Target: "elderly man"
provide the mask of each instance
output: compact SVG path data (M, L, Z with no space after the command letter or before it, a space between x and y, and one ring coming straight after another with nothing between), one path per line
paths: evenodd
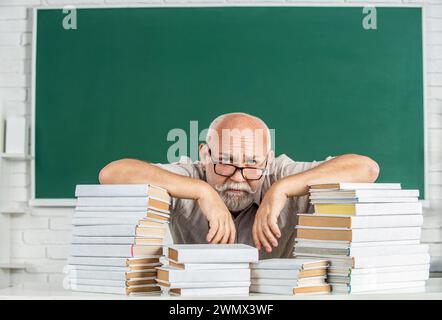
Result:
M260 258L287 257L292 255L298 213L312 212L312 207L308 201L308 185L342 181L349 182L375 182L379 173L379 168L376 162L368 157L354 154L348 154L328 158L324 161L304 162L294 161L285 155L275 157L270 145L271 141L268 127L261 119L244 113L232 113L219 116L211 123L206 139L206 144L201 144L199 148L200 162L185 161L178 163L159 165L133 159L123 159L112 162L100 171L99 178L101 184L121 184L144 183L157 185L167 189L174 198L171 211L171 232L175 243L243 243L256 246L260 251Z

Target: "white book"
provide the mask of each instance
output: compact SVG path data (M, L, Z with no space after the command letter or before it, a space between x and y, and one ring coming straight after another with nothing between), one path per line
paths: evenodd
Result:
M233 271L230 269L201 270L182 270L165 267L157 267L158 273L158 279L172 283L177 282L200 282L231 281L250 281L250 269L236 269Z
M94 279L78 279L70 279L70 285L83 285L100 286L119 287L124 288L128 287L133 288L138 288L148 286L157 286L154 278L150 279L132 280L127 281L123 280L116 280Z
M129 288L110 286L106 286L98 285L100 286L92 285L88 285L72 284L70 288L74 291L84 292L97 293L116 294L127 295L135 293L139 294L141 291L143 294L156 295L160 295L160 288L156 285L150 285L140 286L133 289Z
M201 296L248 296L249 292L249 286L244 287L236 287L228 288L230 287L216 288L180 288L172 289L169 291L171 295L188 296L196 296L194 297Z
M250 292L257 293L269 294L284 295L293 295L293 286L289 285L282 286L280 285L264 285L252 284L250 287Z
M363 268L344 268L330 267L328 270L328 275L342 276L357 275L365 275L383 273L394 273L407 272L420 271L424 271L428 272L430 268L430 264L418 264L416 265L405 265L381 267Z
M296 242L295 246L305 247L326 248L343 248L341 249L353 248L377 246L400 245L415 245L420 243L419 239L411 240L387 241L377 241L365 242L353 243L349 241L334 241L310 240L295 238Z
M97 236L93 237L83 236L73 236L71 242L73 244L128 244L126 245L134 244L135 238L133 237L103 237Z
M346 204L369 203L409 203L418 202L418 198L412 197L357 197L359 198L338 199L334 198L334 199L310 198L310 202L313 204Z
M284 286L296 287L301 286L314 286L326 284L325 277L310 277L312 278L294 279L283 279L261 278L252 278L251 281L251 285L261 285Z
M210 288L233 287L250 287L250 281L227 281L221 282L223 281L207 282L169 282L157 279L157 283L161 286L168 289L179 288Z
M344 283L354 285L359 285L375 283L387 283L394 282L415 281L428 280L429 276L429 269L424 271L399 272L391 273L379 273L360 275L352 275L345 277L332 275L328 276L328 283Z
M145 257L155 255L162 255L162 246L156 245L93 245L77 244L73 244L70 248L71 252L71 256L101 257Z
M381 215L359 216L342 216L322 214L298 214L299 218L299 225L307 227L309 226L316 227L343 227L355 229L366 228L404 227L409 227L422 226L423 222L423 214L391 215Z
M160 255L152 255L151 257L141 258L127 258L109 257L105 257L71 256L68 258L68 262L70 265L74 265L78 266L83 265L102 266L106 266L125 267L131 265L143 265L151 263L155 263L159 261Z
M422 202L412 202L410 203L367 203L345 204L314 204L315 213L322 214L357 215L387 215L418 214L422 213Z
M169 204L153 198L149 197L78 197L77 200L77 206L92 206L113 207L117 206L124 207L141 207L145 210L152 209L157 210L163 212L168 212Z
M170 202L170 197L166 190L160 187L146 184L109 184L105 185L101 184L93 184L89 185L76 185L75 196L78 197L137 197L149 196Z
M245 269L249 268L249 263L183 263L181 264L169 259L168 258L165 262L166 266L173 268L187 270L205 270L226 269Z
M261 260L255 263L251 263L250 266L253 269L267 269L290 270L302 270L321 269L325 269L328 265L328 261L325 259L293 258L289 259L279 258L269 259Z
M250 292L269 294L286 295L291 295L304 294L302 295L311 294L329 294L330 290L330 285L324 284L319 286L305 287L280 286L272 285L251 285Z
M110 266L90 265L68 265L68 269L71 270L76 270L97 271L117 271L119 272L136 271L130 268L133 268L133 266ZM151 270L155 270L156 267L161 266L161 263L147 263L149 264L137 265L136 264L137 271Z
M103 225L137 225L140 218L136 217L130 217L114 218L108 217L110 218L78 218L74 217L72 220L72 225L77 226L82 226Z
M272 269L252 269L251 272L251 278L257 278L278 279L298 279L299 275L301 271L299 270L292 270Z
M335 284L332 285L332 293L355 293L370 292L374 292L384 290L397 289L401 289L415 287L425 286L425 281L411 281L409 282L403 282L381 283L367 284L357 285Z
M258 251L256 248L243 244L178 244L169 246L168 251L168 258L169 258L179 263L215 263L219 262L222 263L245 262L254 262L258 261Z
M164 234L164 228L152 227L142 227L143 229L137 232L137 225L100 225L98 226L75 226L72 230L72 236L83 236L106 237L134 237L141 233L140 231L153 231L150 233L158 235ZM145 234L145 232L142 233Z
M336 183L320 184L310 185L310 190L348 190L371 189L383 189L392 190L390 189L396 190L401 189L401 183L359 183L339 182L341 183Z
M349 257L340 259L336 258L329 258L331 267L336 267L341 268L345 267L354 268L372 268L376 267L397 266L412 265L425 264L429 264L430 260L430 254L405 254L403 255L377 256L353 257Z
M75 209L76 214L78 212L109 212L122 213L129 212L140 213L144 213L144 215L147 211L145 205L139 206L122 206L124 205L118 206L82 206L77 204L77 205Z
M396 190L392 189L391 190L385 189L381 190L371 189L360 189L356 190L346 190L324 191L310 191L310 198L325 199L334 199L357 198L361 197L364 198L376 198L380 197L383 198L390 197L388 198L399 197L419 197L419 190L403 189Z
M69 279L89 279L106 280L110 280L125 281L131 279L156 279L156 271L155 269L139 271L128 271L124 272L118 271L105 271L83 270L75 269L69 271Z
M136 218L141 219L146 216L146 211L128 211L124 212L106 211L79 211L75 210L73 214L72 218L105 218L109 219L114 218L130 218L134 219Z
M319 257L340 255L343 256L378 256L396 254L410 254L427 253L430 247L426 244L418 244L416 245L398 245L375 246L357 247L342 249L320 248L301 247L297 246L295 248L295 256L304 256Z
M354 242L384 241L397 240L413 240L420 239L421 235L421 227L387 228L378 228L356 229L334 228L322 228L297 226L297 237L305 239L332 240L346 240Z

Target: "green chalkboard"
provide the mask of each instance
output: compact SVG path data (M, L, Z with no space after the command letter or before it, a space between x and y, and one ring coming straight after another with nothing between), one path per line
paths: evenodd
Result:
M199 7L195 8L102 8L77 10L77 29L64 30L62 21L65 16L61 9L38 9L37 14L35 129L35 199L72 198L77 183L96 183L99 170L110 161L125 157L132 157L165 163L168 148L176 141L168 141L167 136L172 128L181 128L190 136L190 120L198 121L198 131L206 128L214 117L224 112L243 111L262 117L276 132L276 154L286 153L297 161L321 160L330 155L357 153L368 155L381 163L381 182L401 182L404 188L418 188L424 193L424 163L422 18L420 8L377 7L377 29L366 30L362 27L363 7Z

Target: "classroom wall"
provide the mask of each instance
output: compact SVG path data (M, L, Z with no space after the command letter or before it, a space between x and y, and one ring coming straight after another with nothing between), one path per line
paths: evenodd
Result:
M442 271L442 104L442 0L377 0L368 2L357 0L321 0L317 1L277 0L144 0L131 1L110 0L0 0L0 101L3 101L2 115L29 115L31 93L30 89L31 77L31 52L32 28L30 7L39 6L61 6L65 4L107 6L128 4L139 5L160 4L165 6L182 5L197 3L223 4L258 3L338 4L353 3L362 4L369 3L374 5L379 4L424 3L426 7L426 30L427 104L428 114L427 121L429 154L429 195L431 207L425 210L425 222L422 239L431 245L433 271ZM26 263L25 270L11 271L10 276L12 284L27 282L44 282L54 284L59 283L64 276L62 272L68 253L68 244L70 240L70 219L73 208L31 208L26 214L12 214L10 220L11 263ZM27 201L30 191L30 167L28 161L9 161L1 160L0 174L1 200L21 204Z

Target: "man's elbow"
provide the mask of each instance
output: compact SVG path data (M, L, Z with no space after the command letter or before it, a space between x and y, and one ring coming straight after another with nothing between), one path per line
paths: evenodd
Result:
M366 182L372 183L376 181L379 176L380 172L380 168L377 162L369 157L365 156L359 156L363 158L363 166L366 173L366 176L368 181Z
M110 184L117 183L118 177L121 177L122 173L122 171L124 171L125 164L129 161L131 161L131 159L122 159L120 160L112 161L100 170L98 177L100 184Z

